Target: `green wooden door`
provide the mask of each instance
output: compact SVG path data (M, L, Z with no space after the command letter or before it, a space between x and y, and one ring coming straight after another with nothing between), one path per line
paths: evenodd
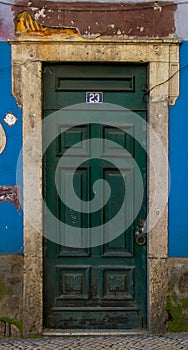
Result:
M59 134L49 146L45 152L43 166L43 190L44 200L48 208L59 221L54 224L49 223L49 212L44 207L44 326L48 328L118 329L141 328L147 324L146 309L146 244L140 245L136 244L135 233L141 219L145 219L147 211L146 202L146 154L144 150L134 137L135 133L141 133L142 143L146 145L146 129L140 131L133 114L127 118L124 112L125 126L122 132L121 125L117 127L113 124L105 122L107 114L119 117L122 107L129 109L141 116L142 120L146 120L146 106L143 89L147 82L147 72L146 65L87 64L65 64L44 66L43 104L44 116L44 123L48 115L54 115L54 120L49 128L43 126L43 143L50 133ZM108 161L96 158L88 159L89 151L85 143L80 151L84 161L75 171L73 184L77 196L89 203L95 196L93 186L98 179L105 179L109 183L111 190L110 198L101 209L90 213L82 212L81 204L77 211L69 207L62 201L61 194L68 200L70 195L68 182L71 170L75 166L72 156L67 157L64 167L60 161L61 157L77 142L95 138L96 148L101 144L96 139L107 139L115 143L106 148L101 145L104 154L110 155ZM87 244L77 247L71 247L70 234L59 225L60 221L65 222L73 228L82 227L88 228L101 226L115 216L124 201L127 188L130 194L123 205L125 225L128 217L133 217L133 223L122 232L118 237L97 246ZM79 110L77 106L64 113L53 113L64 107L86 103L86 92L103 92L103 103L97 104L96 110L90 103ZM138 214L134 220L135 204L139 190L137 186L135 174L135 166L131 159L130 154L136 162L142 175L144 194L142 204ZM78 118L78 125L67 127L67 122L71 114ZM119 113L117 108L112 105L112 111L103 111L103 106L107 103L121 106ZM91 122L84 122L84 115L89 115ZM59 195L56 191L55 173L58 184ZM105 120L101 123L97 122L97 117ZM122 148L128 153L125 157L122 152ZM101 235L106 235L101 228ZM83 125L79 123L83 119Z

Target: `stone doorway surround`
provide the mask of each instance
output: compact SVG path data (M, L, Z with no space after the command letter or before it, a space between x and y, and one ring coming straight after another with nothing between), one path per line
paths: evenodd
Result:
M172 39L125 40L111 39L80 39L73 41L54 38L46 39L26 37L10 41L12 48L12 90L19 106L23 107L23 143L31 133L35 125L42 121L42 62L107 62L148 63L148 89L150 93L148 108L148 116L150 125L158 135L168 156L168 117L169 105L174 105L179 93L179 41ZM168 203L163 213L158 212L158 208L153 208L152 215L161 217L158 223L148 234L148 326L151 331L164 331L167 319L165 307L168 288ZM42 234L33 228L25 215L24 220L24 278L23 283L24 287L23 302L23 333L25 337L34 334L41 334L43 330L43 243ZM36 199L33 204L37 210L36 225L42 233L42 200L38 199L37 191L42 192L42 135L39 131L35 144L35 148L30 149L29 156L27 151L23 146L23 205L26 211L31 204L31 187L33 192L32 197ZM168 164L162 164L151 135L148 133L149 156L155 158L161 170L161 178L157 181L168 181ZM155 181L151 162L149 160L148 169L148 205L150 210L155 193ZM36 188L28 179L32 179L33 165L37 161L41 174L41 189Z

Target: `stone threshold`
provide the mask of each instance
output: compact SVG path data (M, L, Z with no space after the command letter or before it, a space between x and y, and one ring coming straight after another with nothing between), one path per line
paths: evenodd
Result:
M75 330L68 330L56 329L50 330L52 329L47 329L42 332L42 336L88 336L125 336L144 335L148 334L148 330L113 330L113 329L106 330L100 329L102 330L79 330L81 329Z

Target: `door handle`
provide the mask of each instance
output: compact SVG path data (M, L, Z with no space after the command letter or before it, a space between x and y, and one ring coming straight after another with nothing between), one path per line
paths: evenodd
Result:
M140 219L139 224L137 227L135 234L136 238L136 244L140 246L142 246L146 244L147 238L145 232L144 234L144 229L145 223L143 219Z

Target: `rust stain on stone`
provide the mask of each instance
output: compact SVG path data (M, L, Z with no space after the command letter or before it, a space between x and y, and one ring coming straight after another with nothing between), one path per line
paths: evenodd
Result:
M20 210L20 190L19 186L0 186L0 203L3 202L8 202L14 205L18 209L16 210Z
M51 28L58 33L59 28L74 30L81 34L82 37L103 36L136 37L172 37L175 31L174 15L177 5L170 2L126 3L125 4L85 2L78 2L74 3L68 2L54 2L41 0L40 2L37 0L30 1L28 7L28 1L24 0L19 2L12 8L15 16L15 26L19 18L19 14L25 10L36 22L28 20L25 29L29 28L36 32L42 28L42 33L45 33L44 27Z

